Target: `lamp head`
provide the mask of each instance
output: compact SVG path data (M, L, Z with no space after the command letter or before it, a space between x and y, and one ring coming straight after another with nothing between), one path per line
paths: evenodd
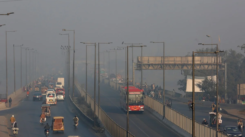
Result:
M202 43L198 43L198 45L204 45Z
M66 29L62 29L62 31L66 31Z
M210 37L210 35L205 35L208 37Z

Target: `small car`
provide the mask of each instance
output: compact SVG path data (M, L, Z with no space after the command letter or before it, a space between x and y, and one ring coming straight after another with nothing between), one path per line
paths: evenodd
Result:
M42 102L43 98L41 93L35 93L33 96L33 101L37 100L41 100Z
M224 128L224 132L223 130L224 134L226 134L228 137L232 136L230 137L235 137L233 136L238 137L242 137L242 134L236 126L227 126L225 127Z

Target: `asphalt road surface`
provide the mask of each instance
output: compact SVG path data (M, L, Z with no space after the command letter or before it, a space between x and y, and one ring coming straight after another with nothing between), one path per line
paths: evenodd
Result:
M44 125L39 124L39 117L41 113L41 107L42 101L32 101L32 96L33 92L31 92L28 100L24 99L20 104L19 106L8 110L0 111L0 115L5 116L9 119L11 115L15 115L16 120L18 124L19 130L19 134L16 136L21 137L44 137ZM68 97L66 101L59 101L58 100L58 104L55 106L51 106L51 117L46 119L48 120L47 121L51 127L51 124L52 116L63 116L64 118L65 130L64 134L60 133L57 133L53 134L51 129L51 131L49 137L67 137L70 135L77 135L81 137L103 137L106 135L96 133L92 130L91 125L81 117L77 111L73 106L70 101L68 101ZM76 114L79 118L79 124L77 129L74 129L73 124L73 118Z
M148 111L145 111L143 114L137 113L130 114L129 119L129 124L130 132L134 134L135 136L140 137L163 137L161 136L170 137L176 137L183 136L179 134L162 122ZM117 92L104 85L101 83L101 92L100 104L103 110L118 124L122 127L126 129L126 114L120 107L120 97L119 92ZM89 80L88 83L88 89L89 93L93 98L93 80ZM84 83L84 79L77 79L81 82Z

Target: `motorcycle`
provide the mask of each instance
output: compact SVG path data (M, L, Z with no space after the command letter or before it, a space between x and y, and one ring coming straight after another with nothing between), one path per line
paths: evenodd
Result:
M46 130L45 135L47 137L48 137L49 133L49 130Z
M12 128L13 134L13 135L17 135L18 133L19 128Z
M77 128L78 124L78 122L74 122L74 127Z

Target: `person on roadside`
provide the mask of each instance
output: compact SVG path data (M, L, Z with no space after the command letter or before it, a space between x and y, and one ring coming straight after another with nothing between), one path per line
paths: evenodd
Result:
M9 101L9 109L11 106L12 102L12 98L10 96Z
M208 125L208 123L205 118L204 118L202 122L203 125Z
M243 126L243 124L242 119L238 119L238 124L237 122L238 128L238 129L242 128L240 126L244 127Z
M12 117L10 119L11 124L13 124L16 120L13 114Z

